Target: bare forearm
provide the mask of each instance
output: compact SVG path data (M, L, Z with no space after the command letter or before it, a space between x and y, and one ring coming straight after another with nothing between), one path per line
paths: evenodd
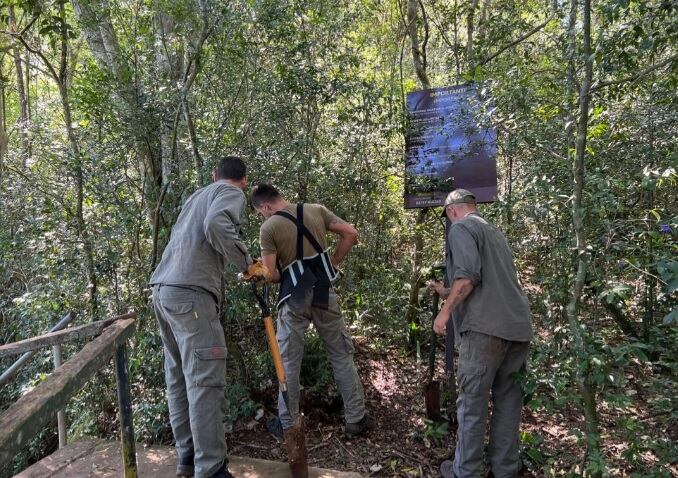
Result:
M443 306L442 311L445 311L448 315L460 304L469 296L473 289L473 285L470 279L458 279L453 282L452 286L449 290L449 294Z
M341 235L339 241L333 254L331 258L332 264L336 267L341 263L352 248L356 242L356 236Z
M281 279L280 273L279 272L277 268L275 268L271 270L269 268L270 274L270 282L273 283L279 283Z
M263 264L268 270L270 274L270 279L268 280L272 283L276 283L280 282L281 277L279 271L277 267L277 258L276 254L263 255L262 260Z

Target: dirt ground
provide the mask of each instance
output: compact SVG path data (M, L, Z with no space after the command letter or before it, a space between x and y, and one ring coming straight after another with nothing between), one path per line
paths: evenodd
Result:
M397 348L377 349L367 338L356 337L356 363L365 388L369 413L376 419L377 428L364 438L346 439L342 432L341 403L334 390L328 390L327 397L335 397L329 401L321 397L302 397L302 411L307 419L307 443L310 465L341 470L358 472L365 476L416 477L437 477L439 464L454 454L455 430L450 430L446 436L426 434L425 412L423 386L427 378L427 368L423 359L420 364ZM576 472L582 459L583 451L577 441L575 430L584 428L579 410L565 408L566 412L560 413L535 412L525 407L523 413L523 424L521 430L544 439L539 446L552 460L556 473L527 467L522 471L522 477L568 476L568 472ZM275 412L273 402L274 390L268 391L265 416L255 420L241 420L235 424L234 431L229 440L229 449L233 454L273 460L286 460L281 445L265 428L266 418ZM602 410L600 418L608 454L612 461L626 445L615 439L613 428L616 422L614 413ZM631 473L620 456L618 461L608 462L613 476L630 477ZM675 462L670 474L678 476ZM647 456L647 461L650 465L657 457ZM444 369L441 362L437 370Z

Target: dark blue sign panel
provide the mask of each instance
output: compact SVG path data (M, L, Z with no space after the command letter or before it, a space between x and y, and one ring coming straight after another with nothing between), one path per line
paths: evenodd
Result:
M476 88L469 84L413 92L407 95L409 126L406 135L405 208L419 208L441 206L447 194L455 188L463 188L472 191L479 202L493 202L497 197L496 148L496 132L481 118Z

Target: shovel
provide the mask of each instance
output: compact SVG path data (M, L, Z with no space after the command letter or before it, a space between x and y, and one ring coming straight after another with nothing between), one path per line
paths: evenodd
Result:
M262 318L269 347L273 361L282 397L287 409L290 410L288 398L287 380L278 343L276 337L272 316L268 302L268 284L263 285L263 295L258 293L256 283L252 283L253 292L260 306L262 313ZM285 431L285 447L287 451L292 478L308 478L308 459L306 447L303 417L299 414L294 420L293 425Z

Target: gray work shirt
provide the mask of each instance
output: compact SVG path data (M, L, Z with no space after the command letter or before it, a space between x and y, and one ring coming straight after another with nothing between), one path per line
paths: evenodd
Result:
M247 250L240 237L241 222L246 204L246 197L241 189L223 180L214 183L198 190L187 200L172 230L170 240L164 251L162 258L148 282L152 285L159 284L203 288L218 298L220 294L222 278L226 262L234 264L238 270L244 271L252 261Z
M502 232L475 212L450 226L447 239L448 251L447 276L450 286L455 279L466 278L472 281L474 288L469 296L452 313L456 335L471 330L511 341L528 342L533 336L528 301L519 284L511 250Z

